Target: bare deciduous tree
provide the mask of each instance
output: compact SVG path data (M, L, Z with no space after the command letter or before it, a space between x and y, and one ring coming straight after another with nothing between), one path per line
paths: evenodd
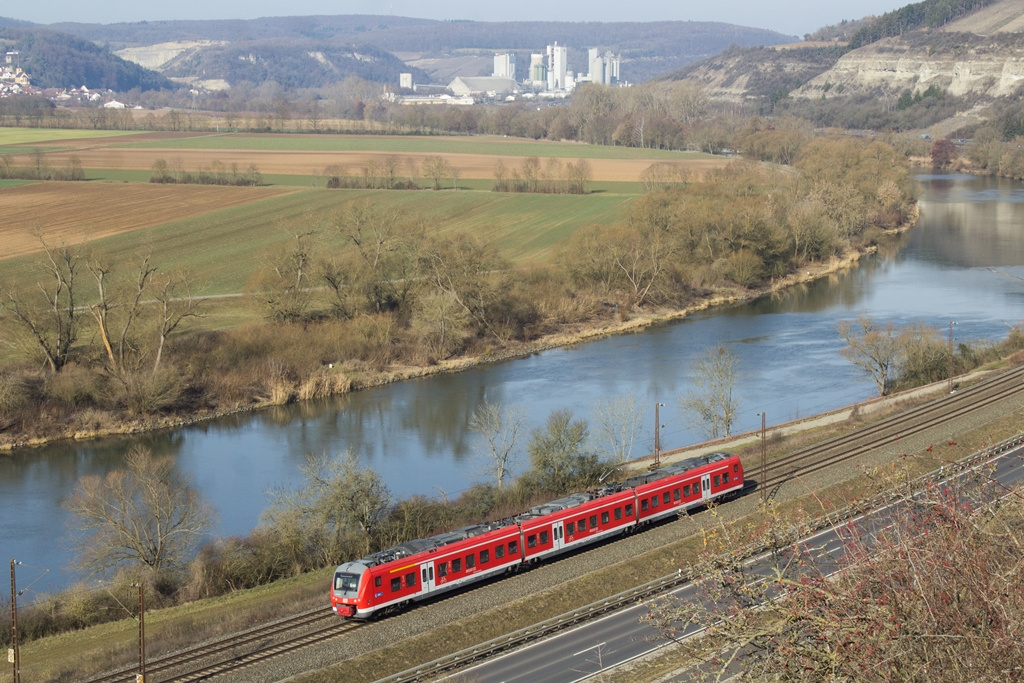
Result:
M868 373L874 381L881 397L889 392L895 375L900 355L900 332L894 323L888 322L883 325L877 323L869 316L860 316L855 323L844 321L838 324L838 335L848 346L839 351L843 356Z
M622 463L630 459L634 441L641 428L642 412L639 406L636 392L613 397L597 401L595 412L597 423L596 432L601 443L605 444L613 462Z
M315 554L320 566L367 554L374 547L374 537L386 511L392 505L392 496L380 475L372 469L362 467L354 451L348 451L341 456L309 455L305 464L299 468L305 479L304 485L296 490L276 490L271 492L272 504L265 514L264 521L281 532L283 537L301 539L295 546L302 548L301 552ZM296 558L307 563L309 558Z
M724 346L706 348L698 357L693 366L693 378L694 388L680 399L680 406L683 412L689 416L691 425L703 429L706 435L712 439L730 435L732 426L739 406L739 401L733 394L737 375L739 362L737 357Z
M28 295L6 287L2 293L2 305L12 319L28 333L32 341L42 353L52 373L59 372L69 360L72 348L77 339L79 328L79 323L76 316L77 277L80 267L79 254L64 245L52 249L43 239L41 234L37 234L46 255L45 280L37 281L37 287L43 298L44 305L30 304Z
M76 538L78 563L83 568L98 572L124 565L142 565L155 571L182 566L211 524L212 509L185 477L175 470L170 457L153 457L148 449L134 448L125 455L126 469L113 471L104 476L88 475L80 479L74 491L63 503L63 507L71 513L73 528L85 534Z
M786 681L999 681L1012 679L1021 671L1019 626L1024 618L1024 594L1019 590L1024 574L1019 550L1024 542L1024 509L1019 490L1010 494L981 475L969 482L947 482L918 492L903 484L895 486L902 503L891 507L884 526L853 520L840 529L844 544L843 558L818 561L824 551L805 540L807 519L793 520L771 508L746 529L715 519L712 530L705 529L706 549L691 571L697 578L699 595L694 601L659 600L647 617L665 636L677 639L691 626L708 626L705 636L681 640L681 655L699 663L692 672L695 680ZM735 549L745 547L768 548L756 570ZM886 496L893 496L892 482L887 482ZM821 566L838 569L828 576Z
M517 454L517 446L526 424L526 417L520 409L508 405L485 402L478 406L470 421L470 428L480 436L487 445L483 455L487 461L486 473L494 479L498 490L502 489L504 481L512 472L512 466Z

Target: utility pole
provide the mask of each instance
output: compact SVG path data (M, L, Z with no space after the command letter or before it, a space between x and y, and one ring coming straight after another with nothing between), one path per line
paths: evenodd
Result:
M949 325L948 350L949 369L948 374L948 393L953 393L953 369L954 365L953 344L953 326L958 324L950 320Z
M17 607L17 599L15 565L19 563L13 558L10 561L11 594L12 636L12 646L8 652L8 660L13 666L13 683L20 683L20 656L18 640Z
M654 463L652 469L658 469L660 466L660 454L661 450L660 441L660 417L659 410L664 404L656 401L655 408L655 420L654 443Z
M760 464L760 497L763 504L767 504L766 471L766 414L762 412L758 414L762 418L761 423L761 441Z
M136 683L147 683L145 647L144 603L143 583L136 584L138 588L138 610L139 632L139 671L136 677Z

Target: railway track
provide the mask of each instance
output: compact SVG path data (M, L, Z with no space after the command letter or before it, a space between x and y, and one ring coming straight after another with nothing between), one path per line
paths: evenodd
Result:
M146 674L152 680L197 681L231 670L239 669L328 637L334 637L361 627L363 623L340 621L329 608L309 611L218 640L146 661ZM127 683L136 681L137 667L118 670L97 678L89 679L88 683Z
M1005 373L963 390L943 397L856 430L793 452L767 463L765 482L758 482L758 488L774 489L795 477L810 474L854 459L878 448L892 444L902 438L909 437L1016 395L1024 391L1024 366ZM757 475L756 468L747 467L747 476Z
M763 487L773 489L793 479L851 460L902 438L916 434L1024 391L1024 366L960 391L854 431L788 454L767 464L766 481L757 483L751 490ZM340 621L329 609L308 612L220 640L152 660L147 663L146 671L151 680L198 681L257 664L268 659L301 649L313 643L345 634L367 625L363 622ZM676 586L679 581L669 579L631 591L624 604ZM136 668L131 668L93 679L87 683L115 683L135 681ZM582 612L570 621L578 623L613 609L616 601L609 598L599 610ZM519 645L549 633L550 629L539 629L505 641ZM430 604L458 599L470 591L461 591ZM602 544L579 551L579 555L600 551ZM465 662L447 662L444 671L457 668ZM477 651L465 661L479 659L482 653ZM394 680L416 680L422 671L411 677ZM486 582L472 590L480 590L491 582ZM748 477L755 473L753 468L748 468Z

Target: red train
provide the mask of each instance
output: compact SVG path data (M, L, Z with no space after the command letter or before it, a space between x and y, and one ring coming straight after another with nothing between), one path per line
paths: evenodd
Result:
M509 520L466 527L425 539L419 539L337 566L331 590L331 608L342 617L364 618L395 612L416 601L445 592L533 563L673 515L685 508L701 506L712 500L739 493L743 486L743 468L738 458L730 453L718 452L694 457L591 492L574 494L534 507L530 511Z

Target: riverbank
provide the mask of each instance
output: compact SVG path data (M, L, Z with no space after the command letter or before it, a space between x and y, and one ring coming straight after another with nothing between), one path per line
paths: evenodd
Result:
M435 375L458 372L490 363L525 357L548 350L567 347L612 336L640 332L654 325L685 318L709 309L776 295L789 288L800 286L855 266L861 259L875 252L877 247L869 246L820 263L809 264L798 271L753 290L721 289L682 309L662 308L606 317L563 327L558 331L529 342L512 343L497 352L442 361L426 366L393 366L377 373L362 368L356 376L348 375L343 363L331 364L324 368L327 393L320 397L342 394ZM298 386L292 391L283 391L278 395L286 398L271 398L228 409L127 418L92 414L92 423L88 428L76 427L44 434L0 434L0 453L68 440L79 441L110 436L129 435L183 427L227 416L258 411L289 403L301 392ZM918 220L918 210L915 204L904 226L886 233L894 235L909 229ZM74 424L70 415L64 424Z

